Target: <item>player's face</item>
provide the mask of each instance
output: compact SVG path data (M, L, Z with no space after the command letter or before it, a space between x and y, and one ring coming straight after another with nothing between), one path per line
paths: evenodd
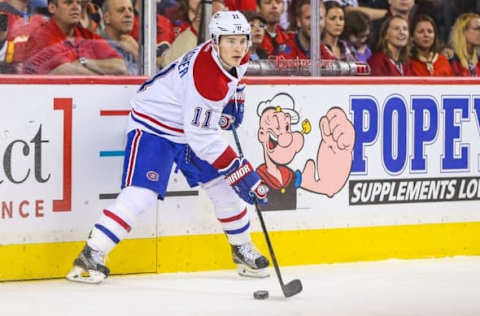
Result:
M386 33L386 39L389 45L398 48L406 47L408 43L409 37L408 28L408 24L406 20L395 18L391 20Z
M341 8L333 7L327 12L326 19L326 24L325 31L333 37L338 37L342 34L345 24L344 17L344 13L342 9Z
M235 67L239 66L243 58L247 52L248 46L248 40L246 35L224 35L226 36L221 36L220 41L218 46L219 50L219 54L222 60L230 67Z
M259 9L260 13L266 20L268 24L276 24L280 21L280 17L284 10L284 1L282 0L261 0L260 2Z
M109 11L104 14L105 23L122 34L129 34L133 27L133 8L131 0L110 0L110 6Z
M80 0L58 0L56 5L52 0L48 7L49 12L52 14L53 18L57 23L61 27L65 25L71 26L76 24L80 22L81 2Z
M413 39L415 46L424 51L429 51L432 46L434 42L435 37L435 33L433 25L428 21L420 21L415 27L413 35Z
M253 45L258 46L260 45L263 40L264 35L265 33L266 25L261 21L257 19L253 19L250 23L252 40Z

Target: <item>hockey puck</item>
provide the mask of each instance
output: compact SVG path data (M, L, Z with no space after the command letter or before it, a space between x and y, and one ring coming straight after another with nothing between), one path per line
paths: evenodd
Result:
M253 293L254 298L258 300L263 300L268 298L269 296L269 292L266 290L258 290Z

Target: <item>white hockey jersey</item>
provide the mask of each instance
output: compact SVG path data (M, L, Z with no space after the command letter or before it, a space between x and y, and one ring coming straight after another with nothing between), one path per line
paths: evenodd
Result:
M212 46L212 42L208 41L190 51L172 63L141 86L131 101L132 110L129 119L129 130L139 129L152 133L176 143L188 144L197 156L210 163L219 170L228 166L237 155L220 134L219 120L224 107L234 95L239 82L247 70L248 53L237 68L237 77L233 76L222 67L217 55Z

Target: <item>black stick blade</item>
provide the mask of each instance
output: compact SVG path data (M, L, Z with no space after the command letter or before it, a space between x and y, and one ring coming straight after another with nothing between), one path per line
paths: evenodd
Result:
M295 279L286 284L284 286L282 289L285 296L286 297L290 297L295 295L299 293L303 290L303 287L301 282L299 279Z

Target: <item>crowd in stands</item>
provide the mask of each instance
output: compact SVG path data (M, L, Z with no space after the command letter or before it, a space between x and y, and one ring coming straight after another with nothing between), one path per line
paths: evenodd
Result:
M325 0L320 2L320 21L321 36L320 53L322 59L369 63L373 76L480 76L480 0ZM9 74L122 75L140 75L139 14L140 0L0 0L0 73ZM249 52L250 60L273 59L310 59L311 13L310 0L212 0L212 14L220 10L239 10L244 12L251 26L252 44ZM157 68L161 69L198 44L201 10L200 0L157 0Z

